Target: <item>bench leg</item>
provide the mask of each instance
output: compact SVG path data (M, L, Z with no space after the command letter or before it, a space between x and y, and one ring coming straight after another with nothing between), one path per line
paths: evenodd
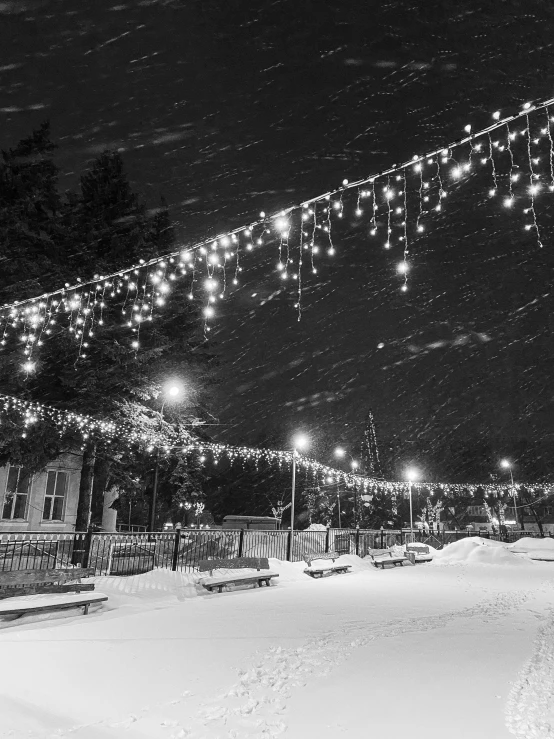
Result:
M83 615L87 615L89 610L89 604L88 603L84 605L84 608Z
M223 585L219 585L218 588L218 592L221 593L222 593Z

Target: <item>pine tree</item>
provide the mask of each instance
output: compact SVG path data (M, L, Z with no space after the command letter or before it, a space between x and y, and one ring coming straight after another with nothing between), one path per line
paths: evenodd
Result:
M210 358L205 346L198 302L189 299L190 285L178 280L173 283L164 308L157 313L154 320L130 330L122 310L132 311L124 296L113 299L103 312L103 325L88 342L90 346L79 359L77 342L65 330L51 333L37 357L35 374L26 380L21 370L22 355L15 336L0 357L0 378L4 392L119 422L127 422L142 428L158 429L159 389L170 376L180 376L187 389L185 402L165 413L165 421L179 427L197 420ZM120 155L106 151L81 179L81 191L62 201L56 191L57 171L48 157L52 151L47 125L3 157L2 182L21 182L10 190L3 188L2 213L12 204L21 224L13 216L6 233L36 233L41 213L31 207L35 191L39 193L53 245L41 269L63 275L73 285L78 276L87 279L110 272L141 258L146 259L175 247L167 206L163 203L153 214L147 214L129 185ZM110 445L98 438L85 445L78 528L86 527L94 507L93 490L100 494L99 485L92 486L94 478L104 480L103 489L133 476L131 470L141 470L147 480L152 458L117 442ZM39 250L34 240L28 237L13 270L0 276L0 302L36 294L37 288L29 290L17 281L20 274L34 274L27 264ZM22 446L15 428L9 433L2 429L0 456L10 457L14 449L21 451ZM52 430L39 425L32 435L34 449L52 450ZM160 488L171 483L172 465L163 468ZM35 452L31 457L34 465L46 455ZM131 345L140 336L140 351ZM40 282L41 289L59 285ZM19 161L27 153L31 163ZM41 166L31 165L36 158ZM187 475L181 466L181 478ZM56 448L61 451L65 440Z
M61 254L64 249L64 231L62 223L62 203L57 189L58 170L52 158L56 146L50 141L50 124L46 121L28 137L22 140L15 148L2 152L0 167L0 302L7 302L40 293L49 280L54 284L60 281L64 273L60 266L62 261Z

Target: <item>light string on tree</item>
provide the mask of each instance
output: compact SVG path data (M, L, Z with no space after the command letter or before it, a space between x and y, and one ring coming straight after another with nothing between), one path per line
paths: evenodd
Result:
M473 134L471 125L464 127L467 135L456 141L354 182L344 179L340 187L268 216L262 211L258 220L230 231L103 276L99 276L34 297L0 306L0 348L7 345L11 335L19 338L25 359L23 367L28 374L35 368L34 355L55 327L65 328L76 340L78 356L86 356L90 342L105 321L105 312L111 300L123 301L122 322L130 331L130 348L140 351L141 324L152 321L166 303L176 280L189 280L188 296L192 299L200 281L206 296L203 309L206 331L210 330L210 322L216 315L217 302L227 293L227 270L234 267L233 285L238 284L242 269L241 251L249 252L266 245L266 237L279 244L275 268L281 280L296 283L294 306L301 318L303 249L309 249L312 272L317 272L315 260L318 254L335 255L338 246L335 226L351 211L354 227L364 222L363 200L370 197L369 234L376 237L380 232L379 214L386 207L386 237L382 245L395 254L398 272L403 278L400 289L406 293L414 237L424 232L431 214L441 211L449 194L445 184L446 180L461 181L476 167L483 166L490 177L489 197L509 209L524 201L523 213L532 216L523 228L534 233L538 247L543 247L536 200L546 192L554 192L554 152L551 128L554 121L549 110L554 98L538 103L526 103L521 111L503 118L498 110L492 115L494 123ZM539 124L530 118L531 113L544 113ZM299 255L296 271L292 255L296 244ZM402 246L402 255L396 255L397 245ZM467 145L469 150L466 160L462 151ZM546 170L541 169L541 161L547 161ZM521 120L524 128L516 127ZM499 139L491 137L497 131Z
M26 438L32 427L40 421L47 421L54 424L61 435L71 431L79 433L83 441L96 437L108 443L122 441L132 445L137 444L154 448L152 444L169 452L175 443L177 437L174 433L165 431L161 433L157 428L148 428L147 423L149 419L145 418L146 423L141 424L140 429L130 423L123 423L101 420L82 413L66 410L62 410L39 402L24 400L8 395L0 394L0 414L8 415L12 412L17 413L22 421L22 428L21 437ZM0 423L6 423L3 418Z

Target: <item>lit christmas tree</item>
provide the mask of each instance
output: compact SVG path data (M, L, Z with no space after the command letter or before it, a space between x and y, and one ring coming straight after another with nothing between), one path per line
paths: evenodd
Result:
M371 408L368 413L364 435L362 442L361 451L362 466L364 474L372 477L383 478L383 473L379 457L378 445L374 420Z

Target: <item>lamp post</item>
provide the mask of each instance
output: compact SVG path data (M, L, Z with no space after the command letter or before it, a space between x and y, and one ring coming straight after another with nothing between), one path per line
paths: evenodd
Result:
M338 528L340 529L342 528L341 521L341 512L340 489L340 481L338 477L336 479L330 476L325 478L326 485L331 486L336 482L337 513L338 511Z
M359 462L353 458L351 454L342 447L338 447L334 449L334 454L337 458L341 459L347 456L350 458L350 465L353 472L359 467ZM358 504L357 489L354 485L354 524L357 528L358 514ZM340 517L340 511L339 514ZM340 523L339 526L340 529Z
M300 434L293 438L292 463L292 477L291 500L291 519L288 560L292 561L294 530L295 504L296 465L296 461L298 452L297 450L306 448L309 443L309 438L302 434Z
M416 480L419 475L418 471L414 468L408 468L405 472L405 476L408 481L409 506L410 512L410 536L413 541L413 516L412 493L412 483Z
M176 401L183 393L183 387L178 381L174 381L167 384L163 389L164 398L159 412L160 428L160 433L163 429L163 413L166 402ZM150 519L150 531L154 531L155 523L155 516L157 497L159 473L159 443L157 447L152 496Z
M502 459L500 462L500 466L504 469L508 469L510 475L512 496L514 508L514 517L517 525L517 506L515 490L513 475L512 470L512 464L510 460L506 459ZM522 527L523 530L523 524Z

